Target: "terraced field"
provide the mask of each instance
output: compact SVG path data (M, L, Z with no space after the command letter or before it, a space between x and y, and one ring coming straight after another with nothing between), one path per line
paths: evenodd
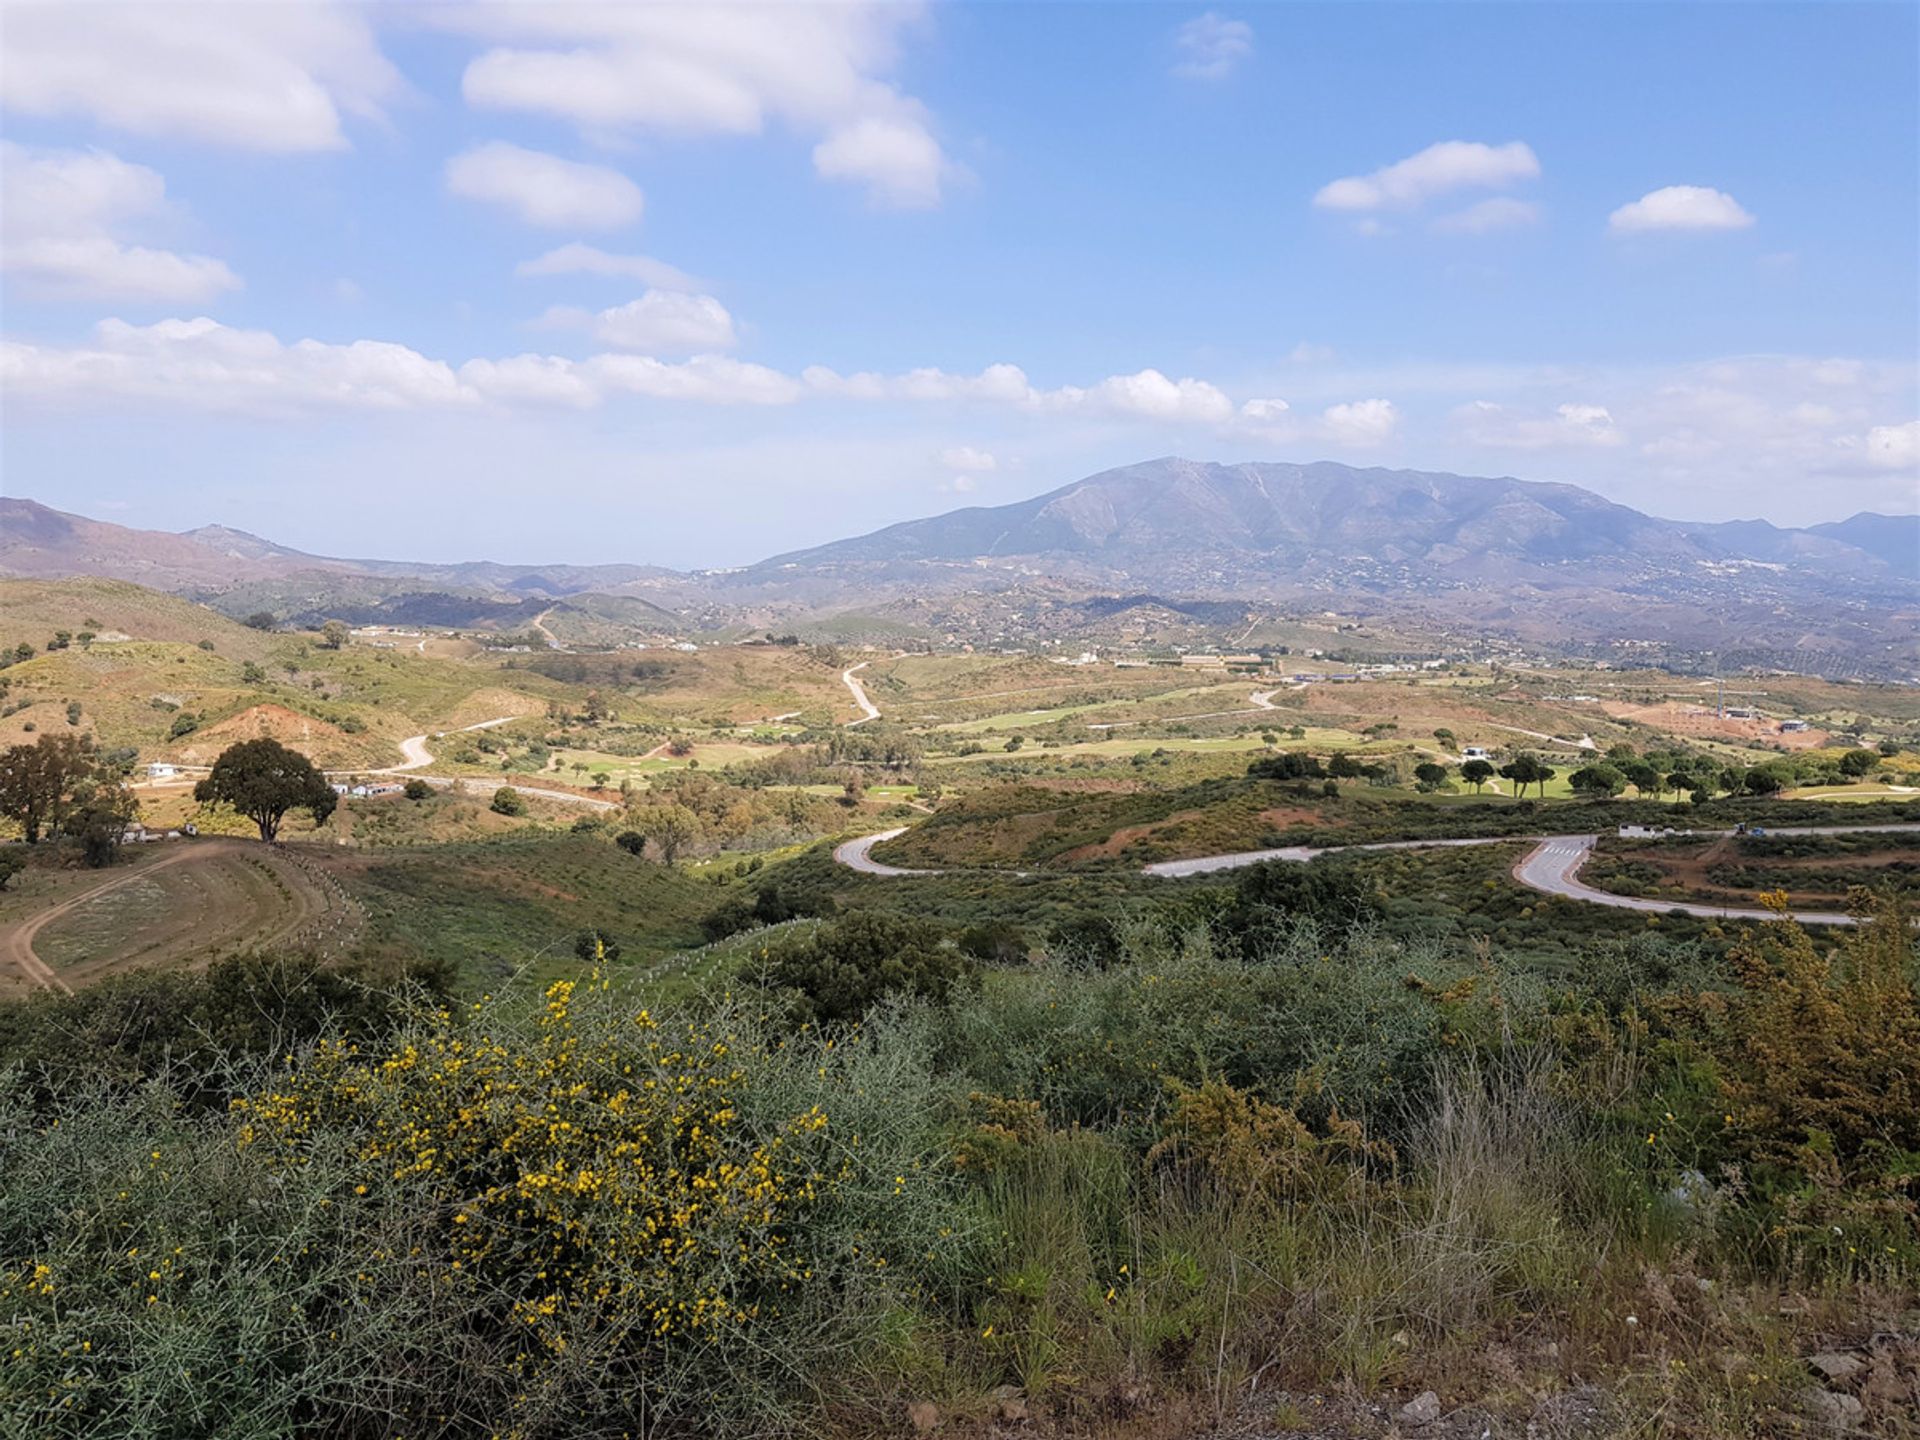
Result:
M40 988L73 989L124 969L201 965L222 956L271 945L292 945L336 954L357 934L361 913L318 864L287 849L233 840L178 841L138 854L125 868L60 877L65 883L12 914L0 934L0 963L14 982Z

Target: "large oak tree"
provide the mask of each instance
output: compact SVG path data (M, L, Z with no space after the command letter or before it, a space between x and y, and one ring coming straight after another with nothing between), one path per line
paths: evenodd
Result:
M334 809L338 798L322 774L307 757L268 737L234 744L217 758L208 777L195 786L195 798L203 803L223 803L257 823L262 841L273 842L286 813L297 808L309 810L316 824L324 822Z

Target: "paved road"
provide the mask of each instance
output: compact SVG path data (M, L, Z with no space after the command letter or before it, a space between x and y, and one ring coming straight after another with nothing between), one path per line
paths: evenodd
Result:
M1744 920L1774 919L1774 913L1757 907L1726 906L1624 896L1599 890L1580 881L1577 875L1595 847L1596 835L1547 837L1514 868L1515 879L1533 889L1564 897L1655 914L1679 912L1704 918ZM1920 831L1920 824L1873 826L1800 827L1778 830L1769 827L1768 834L1836 834ZM1853 917L1838 912L1793 911L1794 918L1806 924L1849 925L1856 923Z
M395 774L421 768L434 763L434 757L427 749L428 734L402 738L399 743L404 759L402 764L373 770L341 771L328 771L327 774ZM438 739L449 733L463 733L495 727L523 717L515 716L502 716L476 723L451 732L433 732L431 738Z
M1521 884L1540 892L1613 907L1652 913L1680 912L1713 919L1771 919L1773 912L1755 908L1709 905L1616 895L1581 883L1577 874L1594 849L1596 835L1549 836L1514 835L1390 841L1338 847L1292 846L1152 863L1143 867L1143 874L1164 878L1184 878L1232 870L1270 861L1305 863L1325 854L1351 850L1374 851L1481 846L1535 841L1535 848L1514 867L1513 875ZM872 847L905 833L903 827L845 842L834 851L835 860L862 873L886 877L943 874L941 870L892 867L870 859ZM1768 828L1767 834L1824 835L1920 832L1920 822L1899 824ZM1848 925L1855 923L1851 916L1832 912L1793 911L1793 918L1807 924ZM1701 835L1732 835L1733 831L1697 831Z
M856 671L866 668L870 662L861 662L844 670L841 678L851 694L855 703L864 713L860 719L849 722L849 728L879 718L881 712L872 703L859 681L854 678Z
M940 874L939 870L910 869L886 865L871 859L869 852L877 844L905 833L905 826L843 842L833 853L836 861L863 874L885 877L901 877Z

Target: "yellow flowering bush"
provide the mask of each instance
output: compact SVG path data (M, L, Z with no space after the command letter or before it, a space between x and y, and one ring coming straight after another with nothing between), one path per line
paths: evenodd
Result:
M758 1129L743 1123L738 1102L749 1080L726 1031L685 1021L663 1026L646 1009L619 1021L604 1004L586 1026L575 1022L576 983L551 985L535 1024L496 1028L442 1013L384 1053L364 1054L352 1042L323 1042L277 1086L234 1106L240 1148L268 1151L273 1165L300 1167L311 1136L348 1145L356 1197L386 1193L429 1222L423 1261L442 1268L445 1283L480 1301L484 1318L523 1338L510 1361L529 1387L570 1347L588 1343L597 1357L626 1356L747 1327L813 1276L813 1261L799 1232L812 1205L849 1167L830 1153L829 1116L818 1102Z

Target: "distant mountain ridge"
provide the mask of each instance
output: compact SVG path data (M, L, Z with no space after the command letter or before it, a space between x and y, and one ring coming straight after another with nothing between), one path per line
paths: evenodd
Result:
M110 576L191 595L240 618L259 610L305 625L331 617L503 630L536 626L583 644L795 630L913 644L934 636L1002 647L1131 637L1176 624L1189 644L1225 615L1338 613L1381 618L1453 646L1493 636L1583 654L1643 660L1657 654L1697 665L1707 653L1766 655L1760 663L1827 673L1920 678L1920 517L1870 514L1801 529L1755 520L1709 523L1662 520L1573 485L1335 464L1213 463L1170 457L1112 469L1017 503L962 508L727 570L680 572L644 565L567 566L355 560L315 556L218 524L178 534L131 529L0 498L0 576Z
M1256 556L1288 561L1354 558L1447 571L1480 571L1492 557L1536 567L1611 558L1686 563L1744 560L1832 568L1868 563L1919 579L1913 564L1899 571L1880 535L1850 521L1817 530L1789 530L1760 520L1709 524L1665 521L1613 502L1577 486L1404 470L1360 469L1338 464L1216 464L1169 457L1106 471L1025 501L964 509L773 558L755 569L963 561L990 558L1071 556L1123 567L1137 579L1166 567L1174 555L1210 557L1243 571Z
M89 573L127 579L165 589L212 586L322 572L412 580L456 588L554 598L617 587L676 573L661 567L631 564L597 565L534 565L479 561L447 563L373 560L319 556L217 523L178 533L134 529L61 512L28 499L0 496L0 573L45 578Z
M1898 572L1920 581L1920 515L1887 515L1874 512L1860 512L1844 521L1809 526L1809 533L1840 541L1878 557Z

